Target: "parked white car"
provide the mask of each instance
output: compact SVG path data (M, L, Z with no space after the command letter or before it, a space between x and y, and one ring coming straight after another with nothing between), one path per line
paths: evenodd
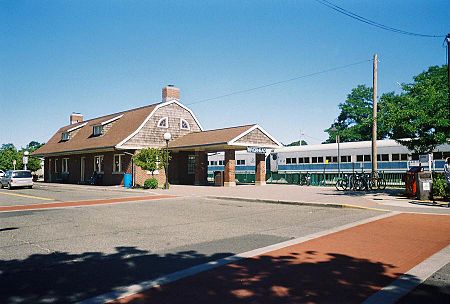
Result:
M31 171L25 170L8 170L0 180L1 188L8 187L6 188L10 189L14 187L25 187L32 188L33 186L33 181Z

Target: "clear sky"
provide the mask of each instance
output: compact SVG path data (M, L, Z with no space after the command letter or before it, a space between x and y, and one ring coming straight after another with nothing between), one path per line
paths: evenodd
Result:
M379 54L379 93L400 89L397 83L407 82L431 65L446 64L446 50L443 46L443 38L423 38L396 34L366 25L336 12L313 0L293 1L118 1L28 1L0 1L0 143L12 143L21 147L32 140L46 142L59 127L68 124L70 112L81 112L87 119L161 101L161 87L172 83L181 89L181 102L188 105L200 100L312 73L372 58L374 52ZM257 122L281 142L288 143L299 139L302 130L308 143L318 143L328 138L324 131L339 113L338 107L352 88L359 84L372 85L372 65L368 62L356 66L257 90L190 106L206 130ZM407 31L428 34L445 35L450 32L450 0L411 0L393 1L352 0L329 0L337 5L380 23Z

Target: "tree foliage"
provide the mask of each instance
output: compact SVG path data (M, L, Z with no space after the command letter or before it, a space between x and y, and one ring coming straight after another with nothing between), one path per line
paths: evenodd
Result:
M296 141L291 143L285 146L301 146L299 145L304 146L309 144L306 141L302 140L301 139L301 144L300 145L300 140L298 141Z
M450 115L448 105L448 84L447 65L441 66L433 66L413 78L414 82L402 85L403 92L398 95L390 93L383 96L384 106L381 116L383 120L389 128L389 136L412 151L422 154L431 152L435 149L437 145L445 143L450 136Z
M324 131L330 135L326 142L327 143L335 142L337 133L339 133L341 143L342 142L347 142L371 140L372 131L373 99L372 101L373 89L364 85L359 85L351 91L344 102L339 104L341 112L333 124L329 128ZM380 125L378 135L378 140L386 137L387 132L381 123ZM378 106L379 112L383 105L381 101Z
M43 144L35 141L31 141L26 147L19 150L11 143L7 144L3 144L0 150L0 169L5 171L14 169L13 161L15 160L16 164L15 168L19 170L24 168L23 161L22 161L25 151L33 152L43 145ZM33 172L39 170L41 167L41 160L38 158L33 156L29 156L28 159L27 169Z
M154 171L165 168L166 164L166 159L170 160L170 153L166 153L165 149L151 148L146 148L141 150L135 155L133 157L134 163L144 170L150 171L152 175L154 175Z
M435 149L437 145L445 143L450 137L450 115L448 105L448 86L447 65L439 66L434 66L414 77L412 83L402 85L403 90L399 95L392 92L382 94L378 103L377 139L392 138L412 151L419 154L428 153ZM351 91L344 103L338 104L341 112L333 124L326 131L329 135L326 143L335 142L338 133L342 142L372 140L372 115L373 111L372 88L363 85L359 85Z

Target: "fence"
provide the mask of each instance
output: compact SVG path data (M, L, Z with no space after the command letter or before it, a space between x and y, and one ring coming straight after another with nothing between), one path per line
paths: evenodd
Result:
M302 177L303 173L280 173L270 172L266 174L266 182L269 184L299 184ZM336 181L338 177L338 173L325 173L325 183L324 180L324 173L310 173L311 181L311 185L314 186L324 185L327 186L334 186ZM382 175L386 181L388 186L393 187L404 187L405 183L404 178L405 173L392 173L383 173ZM235 175L237 184L238 183L244 184L249 183L255 183L255 173L243 173L236 173ZM208 179L211 183L214 179L213 174L208 174Z

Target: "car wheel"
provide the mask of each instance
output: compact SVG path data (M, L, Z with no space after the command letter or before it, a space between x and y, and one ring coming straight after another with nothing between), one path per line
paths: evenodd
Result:
M8 183L7 188L9 190L13 189L12 188L10 183Z

